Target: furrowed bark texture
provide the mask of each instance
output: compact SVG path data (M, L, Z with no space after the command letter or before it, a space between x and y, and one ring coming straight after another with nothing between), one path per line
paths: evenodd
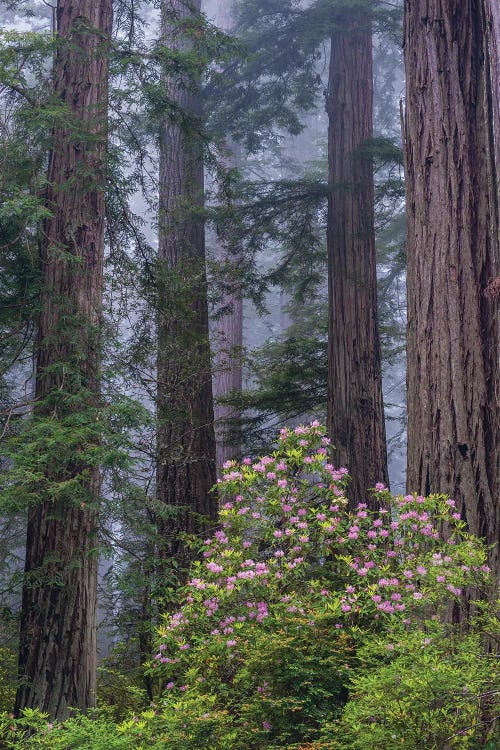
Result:
M218 347L214 377L214 398L223 397L234 392L241 392L243 383L243 373L241 356L243 335L243 300L240 294L230 293L223 299L223 304L228 307L228 312L221 317L217 325L217 343ZM217 466L219 470L227 460L238 458L241 450L241 430L240 426L241 412L232 406L216 402L214 411L217 445ZM222 240L218 247L218 257L220 262L224 262L228 259Z
M214 412L215 418L217 465L219 470L227 460L239 457L241 446L241 412L236 408L217 402L217 398L226 396L233 392L241 392L243 383L243 372L241 355L243 342L243 298L237 291L232 291L223 298L223 305L229 309L217 322L217 351L213 383L216 402ZM232 0L219 0L217 7L216 23L218 27L229 33L232 27ZM219 263L238 264L238 253L229 246L224 237L217 237L217 254ZM237 168L239 164L239 149L236 143L228 143L230 154L226 163L226 168Z
M42 256L43 283L38 338L36 380L37 416L51 415L54 420L67 415L68 411L47 403L47 398L59 391L70 388L65 379L62 362L79 371L78 381L87 390L89 405L98 403L100 354L96 333L101 316L104 236L103 231L107 93L107 54L112 22L112 0L59 0L57 7L57 31L60 42L54 64L54 95L68 109L67 126L58 126L54 131L48 170L47 206L53 214L45 223ZM97 545L97 505L100 489L99 471L91 468L86 482L89 495L95 502L82 507L49 497L29 511L20 639L19 671L21 681L16 700L16 713L26 707L37 707L53 718L64 719L70 706L85 709L95 704L96 678L96 626L97 556L92 551ZM60 479L55 468L46 470L48 482ZM76 459L73 473L61 478L69 479L83 471Z
M209 340L204 225L199 213L204 203L204 184L202 147L192 120L201 117L200 97L178 81L166 80L167 93L185 115L184 120L168 120L161 129L160 146L159 247L158 389L157 474L158 526L162 539L160 553L162 557L173 558L182 570L189 562L189 552L178 535L182 532L201 534L213 525L217 511L216 499L210 491L216 481L214 421ZM191 43L179 24L200 10L200 2L185 3L180 0L170 0L163 4L163 36L167 47L188 52Z
M454 497L471 531L496 546L490 552L490 564L499 575L498 555L500 498L499 471L499 316L495 301L483 293L491 279L500 275L498 179L493 134L493 103L484 4L479 0L407 0L405 10L405 59L407 79L405 139L408 227L408 491L423 493L442 492Z
M484 0L487 28L487 49L491 63L491 85L493 102L494 122L494 138L496 150L496 155L497 173L500 165L500 3L496 0Z
M369 501L367 490L378 482L388 483L384 416L382 394L380 348L377 318L377 291L374 231L374 192L372 159L359 152L360 146L372 136L372 42L370 33L353 29L356 20L362 25L363 19L352 19L345 18L344 29L332 37L327 108L329 119L329 180L331 185L328 206L328 228L327 232L329 297L328 386L328 432L334 446L334 464L347 466L351 475L350 496L353 503Z

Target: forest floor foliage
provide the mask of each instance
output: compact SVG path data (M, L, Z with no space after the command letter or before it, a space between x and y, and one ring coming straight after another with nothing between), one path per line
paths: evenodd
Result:
M333 467L328 460L328 439L322 426L316 423L281 431L275 452L258 459L226 462L218 488L220 500L219 526L205 543L179 595L178 611L165 615L157 628L154 653L144 669L153 687L154 701L148 700L139 679L131 680L120 669L120 657L104 671L98 711L53 724L37 710L27 710L16 721L7 711L0 715L0 748L31 748L97 750L202 750L292 750L494 750L500 746L500 627L486 551L482 541L468 534L453 500L443 496L394 496L379 484L363 504L349 508L347 469ZM12 695L3 686L0 698L5 708Z

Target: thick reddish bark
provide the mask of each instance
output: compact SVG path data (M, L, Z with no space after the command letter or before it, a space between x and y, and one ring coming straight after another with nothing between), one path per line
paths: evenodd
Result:
M407 0L405 8L405 59L407 78L405 145L407 180L408 256L408 490L426 494L439 491L455 498L471 532L485 537L494 546L490 553L490 563L499 573L500 495L499 473L500 441L498 404L500 323L494 300L483 293L489 280L500 275L498 179L493 134L493 107L484 4L481 0Z
M243 334L243 298L235 290L225 296L222 302L227 311L217 322L216 358L213 384L215 401L215 418L217 461L218 469L229 459L238 457L241 449L241 430L240 426L241 412L236 408L217 402L217 398L223 397L233 392L241 392L243 380L242 358ZM216 23L218 27L227 32L232 30L232 0L219 0L217 6ZM228 247L224 237L217 237L218 260L222 264L238 265L238 253L232 248ZM229 143L228 148L230 154L224 166L229 169L239 167L239 149L237 144Z
M55 127L48 171L47 205L53 216L45 222L42 255L43 282L37 353L35 417L48 415L57 420L72 412L55 394L80 388L86 392L84 405L79 399L79 409L98 403L100 358L97 333L101 317L104 234L104 195L107 93L107 48L112 26L112 0L59 0L57 7L57 30L60 42L54 64L54 96L68 108L67 125ZM84 709L94 705L96 684L97 507L100 488L99 471L87 468L84 482L90 503L61 501L49 495L29 512L19 656L20 685L16 701L16 713L26 707L38 707L52 718L64 718L72 706ZM76 456L73 468L61 476L58 466L46 470L47 485L77 477L84 469Z
M372 42L370 32L358 30L364 21L349 11L344 19L339 18L339 31L332 37L327 108L329 119L329 180L331 185L328 207L329 342L328 347L328 432L334 446L333 458L336 464L347 466L352 478L350 496L353 503L367 500L367 490L379 482L388 483L384 416L383 411L380 349L377 318L377 290L374 230L374 193L372 160L359 149L372 135L373 120Z
M216 480L214 422L209 340L204 225L199 215L204 203L204 181L201 143L195 128L184 125L178 121L168 120L161 129L160 146L159 265L157 477L158 523L162 539L160 553L162 557L173 558L182 569L188 563L189 553L179 534L184 533L202 533L215 522L217 509L216 498L210 491ZM186 51L190 49L190 42L174 19L186 18L200 9L200 0L187 4L181 0L166 0L163 4L163 37L168 47ZM201 117L200 98L179 81L166 80L167 94L191 120Z
M491 90L493 102L494 122L493 120L494 134L494 139L496 150L496 155L497 173L498 173L500 162L500 3L496 0L484 0L486 22L487 24L487 36L486 40L491 66L490 72L491 78Z

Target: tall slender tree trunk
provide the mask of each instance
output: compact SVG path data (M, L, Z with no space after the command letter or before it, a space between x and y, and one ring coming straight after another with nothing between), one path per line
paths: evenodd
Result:
M179 106L180 117L166 121L161 130L160 148L159 244L158 378L157 481L158 521L161 543L160 556L172 559L181 571L189 562L189 552L181 537L182 533L202 533L215 522L217 509L216 497L209 492L216 482L214 421L209 340L204 224L200 214L204 204L204 180L202 147L196 124L202 115L199 95L183 81L166 80L167 95ZM200 9L200 1L164 0L162 7L162 31L164 42L170 48L188 52L192 42L182 24L183 20L194 18Z
M327 231L329 298L328 387L328 432L334 446L334 462L348 467L352 478L350 496L353 503L367 500L367 490L378 482L388 483L387 462L381 376L381 360L377 316L377 290L374 230L374 192L372 159L359 149L372 135L373 121L372 39L366 18L354 11L347 10L337 18L339 30L332 36L327 109L329 120L329 176L328 227Z
M53 73L55 97L67 107L66 124L55 127L48 171L47 207L53 215L45 222L42 252L42 289L37 352L35 418L58 420L98 405L100 358L99 333L103 287L104 199L107 100L108 48L112 23L112 0L59 0L57 7L58 46ZM80 463L77 456L61 470L58 455L47 465L41 461L46 480L39 485L44 499L29 511L20 639L19 671L21 683L16 697L16 711L37 707L58 720L67 716L69 707L84 709L95 705L96 671L97 523L100 482L98 469ZM83 495L63 499L46 489L79 477L85 490Z
M493 134L493 107L484 0L407 0L405 8L405 58L407 81L405 135L408 230L408 490L423 493L444 492L455 499L472 532L484 537L491 546L490 563L499 575L500 499L499 468L500 447L499 408L498 404L500 323L495 301L484 293L490 279L500 276L498 177Z
M232 291L223 298L223 305L229 309L219 320L217 326L217 354L214 377L215 415L215 422L217 446L217 466L219 470L227 460L239 457L241 449L241 411L233 406L217 402L217 398L223 398L229 394L241 392L243 385L242 350L243 342L243 300L241 294ZM234 261L232 253L229 258L223 241L219 239L218 248L218 256L219 262Z
M222 398L233 392L241 392L243 383L242 353L243 339L243 299L241 294L236 291L230 291L222 301L228 312L217 321L217 347L214 376L215 420L217 452L217 466L219 470L227 460L238 457L241 447L241 411L231 406L217 402L217 398ZM232 0L219 0L217 6L216 25L224 31L230 33L232 28ZM221 264L227 263L231 266L238 264L238 254L228 244L224 237L219 236L217 240L218 260ZM228 169L240 167L240 148L237 144L229 142L227 146L230 154L225 165Z

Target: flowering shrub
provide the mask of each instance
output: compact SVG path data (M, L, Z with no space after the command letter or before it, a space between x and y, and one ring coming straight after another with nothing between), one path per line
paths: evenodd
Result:
M464 606L464 587L483 587L488 575L484 547L467 534L451 499L439 496L427 498L410 496L393 498L381 484L376 488L377 510L362 504L349 513L345 493L348 471L332 467L327 458L328 441L321 426L314 423L291 430L282 429L277 452L258 461L227 462L219 488L221 500L220 527L205 543L204 559L193 566L192 576L185 589L185 604L163 626L151 670L162 680L165 690L165 711L182 712L183 703L198 697L201 704L225 711L237 739L231 747L283 746L316 738L321 722L334 719L344 705L355 652L369 634L386 632L396 622L408 630L425 615L443 616L452 604ZM202 711L197 721L211 721L211 709ZM186 724L182 747L188 747L191 727Z
M434 725L440 718L460 732L481 719L482 705L462 699L464 688L475 690L488 683L490 662L481 658L479 641L473 641L474 676L468 679L459 647L453 647L453 628L445 624L450 610L467 606L466 591L479 591L489 582L485 549L480 541L468 535L451 499L444 497L394 497L380 484L369 499L350 512L346 496L347 469L333 467L328 460L328 439L319 423L281 430L277 451L255 461L227 462L218 489L221 500L220 525L205 543L201 560L193 565L179 611L165 618L149 670L161 696L149 710L116 726L112 740L118 748L123 738L129 748L184 750L242 750L311 747L335 750L401 747L426 750L473 747L465 744L436 745ZM432 714L423 696L434 689L441 690L439 708ZM422 731L421 709L427 711L429 730L426 736Z

